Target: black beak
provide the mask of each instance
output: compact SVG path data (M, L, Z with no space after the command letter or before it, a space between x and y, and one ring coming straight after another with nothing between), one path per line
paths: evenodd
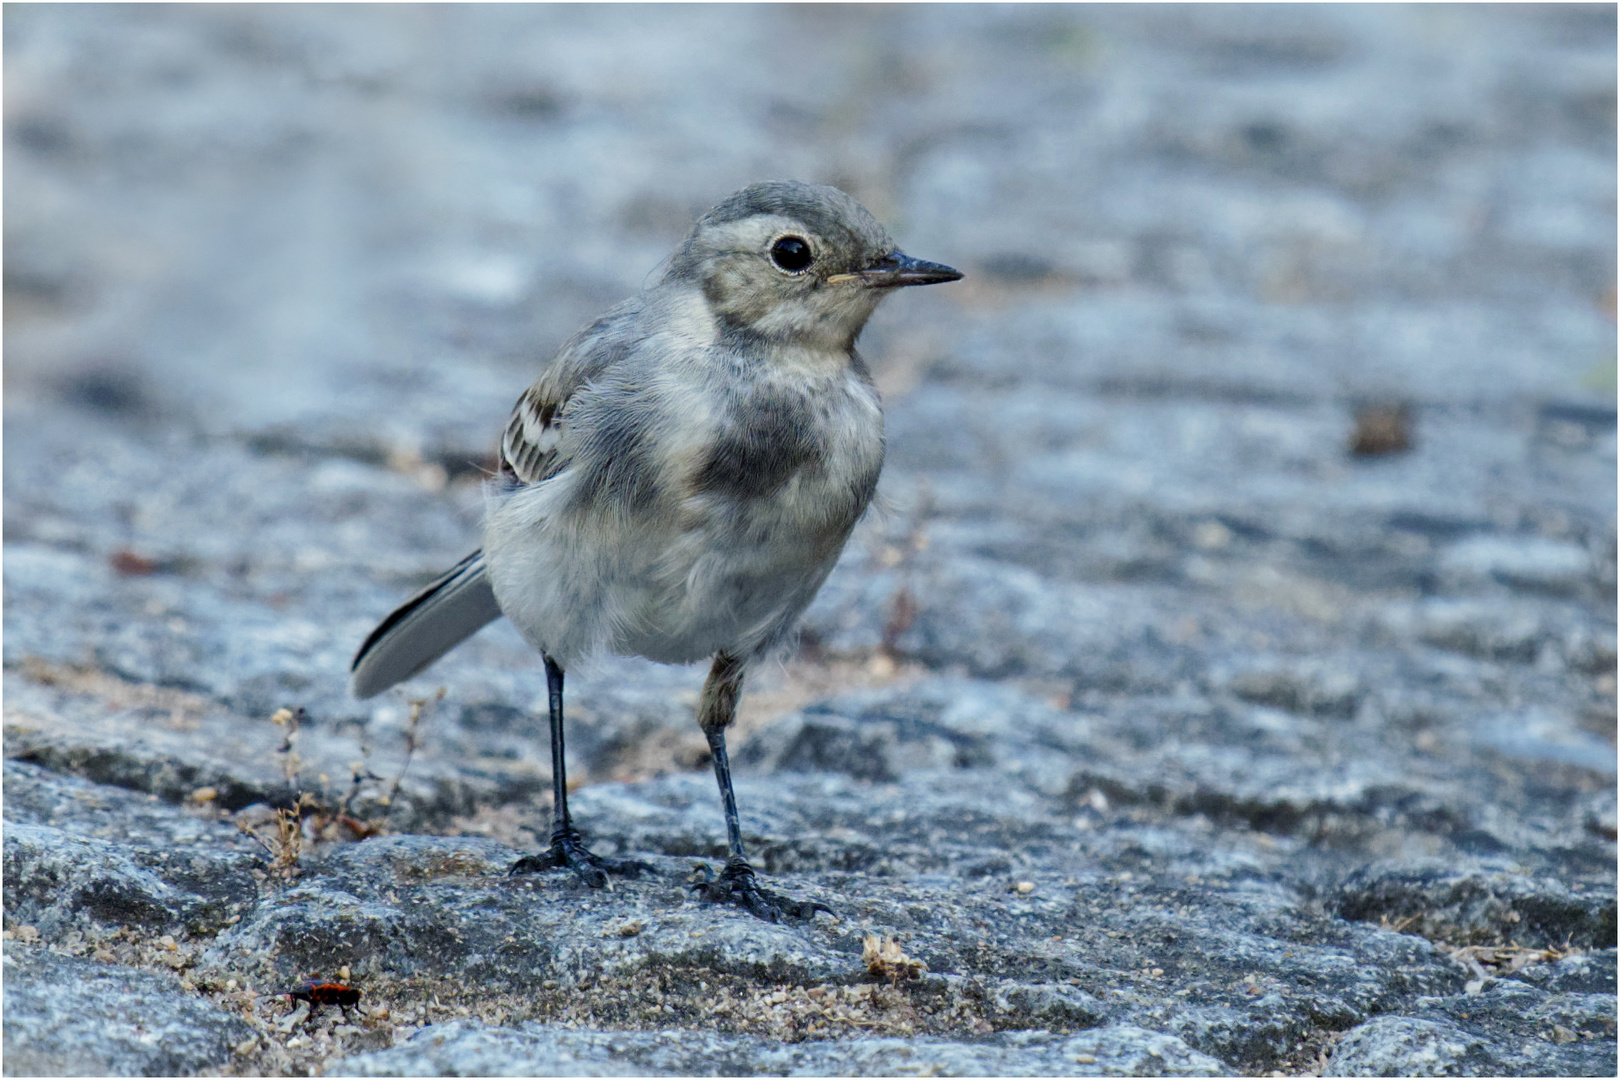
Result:
M946 265L913 258L896 250L874 261L848 277L857 278L871 287L884 288L941 283L959 280L964 276L961 272Z

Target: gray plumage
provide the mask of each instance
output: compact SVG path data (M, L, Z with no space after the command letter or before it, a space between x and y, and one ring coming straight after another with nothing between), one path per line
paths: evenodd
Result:
M867 211L837 189L784 181L747 187L702 216L655 286L621 304L573 337L515 406L502 440L500 475L487 484L483 549L403 605L367 639L354 663L353 692L366 697L419 670L501 612L553 668L553 744L560 770L562 670L599 649L676 664L716 657L697 718L717 750L716 768L734 827L723 741L747 662L781 644L822 584L874 493L885 451L880 400L854 342L877 305L892 287L955 280L955 270L905 257Z

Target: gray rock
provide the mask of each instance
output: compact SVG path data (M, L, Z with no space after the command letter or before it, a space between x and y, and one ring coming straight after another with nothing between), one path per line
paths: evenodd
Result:
M1061 983L1022 983L1008 980L991 990L991 1001L999 1013L1008 1014L1016 1018L1016 1027L1034 1026L1043 1021L1064 1026L1086 1026L1102 1024L1107 1009L1096 997L1074 986Z
M793 1044L707 1033L581 1032L534 1024L497 1028L461 1021L424 1028L402 1046L334 1062L334 1071L359 1076L491 1075L495 1076L720 1075L896 1075L922 1071L934 1076L991 1075L1159 1076L1220 1075L1221 1063L1193 1051L1177 1039L1127 1025L1097 1029L1066 1040L1045 1036L1001 1037L971 1044L935 1038L908 1039L862 1038Z
M6 916L37 927L54 936L89 923L208 934L218 930L256 902L258 889L250 870L261 860L244 854L196 854L137 848L132 850L110 842L79 837L51 827L11 823L5 831Z
M1534 947L1573 945L1583 948L1613 948L1616 943L1616 909L1613 893L1572 889L1562 883L1503 868L1494 872L1457 874L1451 867L1405 865L1395 867L1374 865L1354 872L1339 890L1335 907L1348 918L1400 922L1429 937L1469 944L1510 940Z
M1426 643L1468 655L1489 659L1528 661L1535 659L1539 646L1546 636L1545 628L1532 609L1471 601L1431 601L1422 607L1419 617L1418 637Z
M180 805L128 787L88 781L10 758L3 763L7 821L65 830L87 838L169 851L195 849L204 857L214 857L222 851L261 853L262 849L229 823L219 820L213 807L220 795L203 804L188 798Z
M1352 672L1319 663L1298 662L1278 666L1258 664L1236 672L1228 684L1229 689L1241 698L1293 712L1333 716L1353 715L1363 690Z
M1516 978L1546 989L1613 996L1616 992L1616 952L1613 948L1592 953L1586 953L1569 956L1552 963L1532 965L1515 974Z
M1329 1058L1323 1075L1346 1076L1443 1076L1476 1075L1499 1070L1500 1063L1492 1060L1482 1040L1450 1024L1402 1017L1380 1017L1346 1032Z
M231 1065L236 1047L254 1037L252 1029L240 1019L185 990L173 974L142 971L60 955L41 947L27 947L8 940L4 945L5 989L4 1049L7 1075L106 1075L123 1076L190 1075Z
M1473 993L1435 998L1418 998L1414 1012L1437 1023L1453 1025L1478 1044L1483 1054L1493 1059L1492 1071L1512 1070L1522 1075L1586 1075L1603 1072L1613 1066L1616 1054L1606 1039L1609 1024L1613 1023L1614 999L1612 994L1564 993L1549 997L1538 994L1519 979L1489 979Z
M1455 576L1463 586L1493 580L1513 587L1571 594L1593 575L1595 568L1588 552L1578 544L1539 537L1515 538L1477 536L1453 544L1441 553L1439 564L1442 573Z

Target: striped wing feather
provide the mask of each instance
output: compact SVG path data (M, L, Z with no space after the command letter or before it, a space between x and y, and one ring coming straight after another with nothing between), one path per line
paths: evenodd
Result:
M566 407L573 394L627 355L639 340L638 323L642 300L639 296L618 306L565 344L551 365L518 400L503 435L501 450L501 471L523 483L537 483L554 475L567 464L561 447L566 421Z

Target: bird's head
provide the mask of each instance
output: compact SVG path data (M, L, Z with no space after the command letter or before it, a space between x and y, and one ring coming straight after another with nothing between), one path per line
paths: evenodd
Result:
M950 267L905 256L866 209L837 188L792 181L774 181L753 185L734 194L702 216L672 261L663 282L699 286L721 330L809 348L849 349L881 299L896 287L956 281L963 275Z

